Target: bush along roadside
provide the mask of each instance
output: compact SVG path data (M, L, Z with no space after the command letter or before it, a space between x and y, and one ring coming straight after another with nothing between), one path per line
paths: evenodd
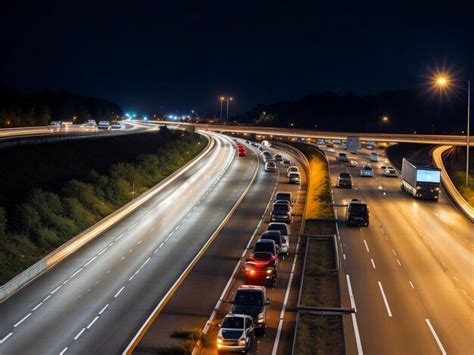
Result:
M189 161L205 148L206 140L201 136L182 132L176 133L164 129L160 134L163 144L154 154L142 154L133 162L119 162L112 165L104 175L91 170L83 180L73 179L51 191L35 188L30 191L26 198L7 213L6 209L0 207L0 284L4 283L43 257L56 248L161 181Z
M305 227L302 245L304 253L301 259L301 266L303 270L298 301L298 312L293 349L293 354L345 354L345 346L342 315L327 315L320 311L324 308L336 309L341 307L338 267L337 262L334 236L336 232L332 202L330 178L328 164L321 151L316 147L306 144L295 144L306 155L310 164L310 172L305 221Z

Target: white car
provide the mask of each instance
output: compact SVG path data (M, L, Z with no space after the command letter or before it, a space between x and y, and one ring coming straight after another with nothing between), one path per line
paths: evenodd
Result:
M378 162L378 154L376 153L370 153L369 158L370 161L373 162Z
M254 322L251 316L242 314L229 314L228 313L219 327L220 328L217 337L217 346L218 352L223 351L234 351L247 353L251 348L253 343L255 342L255 327Z
M358 166L358 162L355 160L350 160L349 167L356 167Z
M299 172L299 168L296 166L290 166L287 170L287 175L289 178L290 173Z
M272 161L267 161L265 164L265 171L268 172L277 172L278 170L276 163Z
M392 167L386 167L384 171L384 176L389 177L397 177L397 173L396 170Z
M369 166L365 165L367 166L363 166L360 172L360 176L363 177L374 177L374 173L373 169Z
M300 173L298 172L293 172L288 175L288 177L289 183L294 184L300 184L301 180Z

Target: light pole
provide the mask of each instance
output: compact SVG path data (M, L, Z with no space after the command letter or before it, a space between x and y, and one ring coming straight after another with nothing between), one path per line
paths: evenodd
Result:
M439 74L435 79L435 86L441 89L449 89L450 83L454 82L458 82L467 83L467 117L466 138L466 162L465 183L466 187L469 187L469 161L470 139L470 80L451 80L448 75Z
M228 121L229 115L229 101L233 101L233 97L227 97L227 105L226 118L226 122Z
M221 96L220 99L220 119L222 122L222 116L223 106L223 102L225 98Z

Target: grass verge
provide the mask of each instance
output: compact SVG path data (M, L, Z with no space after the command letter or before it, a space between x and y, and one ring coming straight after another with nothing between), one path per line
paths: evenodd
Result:
M295 349L295 354L300 355L345 354L342 320L340 316L323 316L301 313L299 317L297 328L297 333Z

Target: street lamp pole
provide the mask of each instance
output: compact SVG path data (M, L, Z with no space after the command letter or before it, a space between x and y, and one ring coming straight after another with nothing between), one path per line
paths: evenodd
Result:
M224 97L220 97L220 120L222 121L223 105Z
M227 103L226 118L226 122L228 121L229 115L229 101L232 101L233 99L232 97L228 97L227 99Z
M466 182L465 180L466 187L469 187L469 160L470 140L470 80L467 80L468 87L466 88L468 89L467 94L467 101L468 99L467 106L467 121L466 140Z

